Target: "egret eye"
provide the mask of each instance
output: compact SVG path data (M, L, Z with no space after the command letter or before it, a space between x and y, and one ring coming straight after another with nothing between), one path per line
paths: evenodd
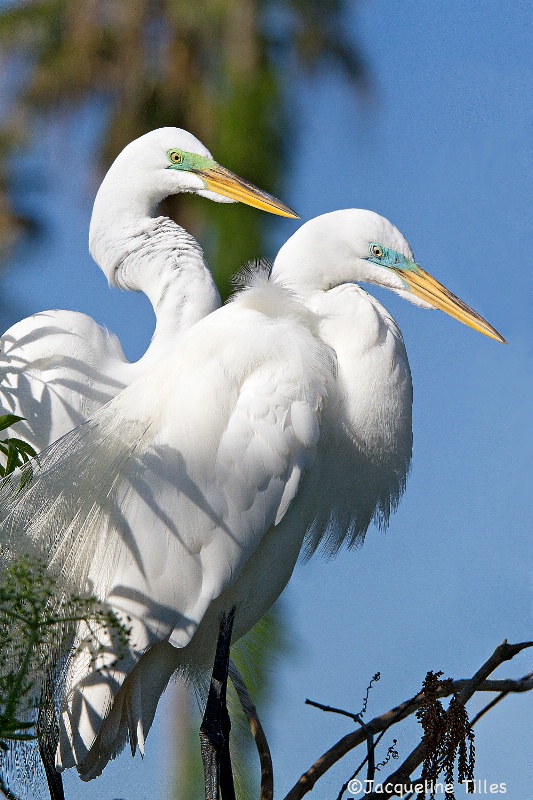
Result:
M173 164L181 164L183 161L183 154L176 150L172 150L174 151L170 151L169 156L170 159Z
M374 243L370 245L370 251L373 256L377 258L382 258L383 254L383 249L378 244Z

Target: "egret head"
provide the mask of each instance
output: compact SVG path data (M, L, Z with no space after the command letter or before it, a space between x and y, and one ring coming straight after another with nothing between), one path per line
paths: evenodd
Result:
M421 268L415 261L411 248L401 233L388 220L373 212L360 209L346 209L319 216L302 225L280 250L272 270L272 279L294 287L299 293L304 286L309 291L330 289L343 283L356 282L370 283L387 288L420 307L441 310L470 327L499 342L505 342L504 338L485 320Z
M116 195L121 194L125 201L124 205L139 214L141 206L145 214L152 212L160 201L170 195L185 192L195 193L217 202L241 202L282 216L297 218L297 214L274 197L234 174L214 161L209 151L197 138L183 129L167 127L149 132L127 145L118 156L106 175L99 194L113 193L113 211L121 207Z

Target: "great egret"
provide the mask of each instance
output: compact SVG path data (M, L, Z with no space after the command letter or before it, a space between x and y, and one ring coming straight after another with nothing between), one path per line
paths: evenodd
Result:
M439 308L490 337L505 341L490 325L416 265L409 244L390 222L371 212L353 209L326 214L303 225L280 251L269 277L258 273L231 303L198 321L151 368L80 426L39 457L32 480L19 490L19 477L12 478L0 501L4 511L1 542L8 550L37 549L66 581L77 587L86 585L132 625L130 648L126 654L117 653L108 634L99 631L107 652L97 656L97 669L88 648L77 653L70 666L62 715L57 764L60 769L75 766L84 781L96 777L129 737L132 748L142 749L160 696L173 672L199 683L212 662L221 619L234 612L233 642L249 630L269 608L287 584L306 535L308 553L320 544L331 552L362 537L372 517L385 524L403 489L411 455L411 379L401 332L386 310L357 284L364 282L384 286L423 308Z
M119 155L105 176L94 203L89 236L90 252L112 285L128 290L141 291L149 297L156 315L156 329L148 350L137 363L128 363L117 338L83 313L56 310L41 312L17 323L3 335L0 348L0 407L26 419L17 425L15 435L23 438L37 450L41 450L77 425L147 369L193 324L220 305L220 297L198 242L181 227L166 217L153 217L156 205L168 195L184 192L196 193L216 202L240 201L272 213L293 217L298 216L281 202L217 164L201 142L183 129L163 128L148 133L129 144Z

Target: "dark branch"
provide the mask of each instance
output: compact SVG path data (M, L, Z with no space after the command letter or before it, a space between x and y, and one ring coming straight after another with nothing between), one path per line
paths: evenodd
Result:
M471 679L467 680L459 694L458 699L464 706L481 685L496 668L506 661L510 660L522 650L533 646L533 642L526 642L514 645L508 644L507 640L504 640ZM412 788L411 774L424 761L425 753L425 746L422 741L409 755L396 771L389 776L383 783L395 787L403 786L403 795ZM372 792L367 796L367 800L387 800L399 795L393 790L376 793Z
M533 690L533 674L531 673L518 680L487 680L488 676L501 664L511 659L523 650L533 646L533 641L510 645L505 640L475 674L472 678L451 681L447 689L443 688L438 692L438 697L445 697L458 691L460 700L464 705L477 691L501 692L500 701L506 694ZM336 763L349 752L366 741L367 737L363 729L358 729L343 737L320 757L300 778L283 800L300 800L311 791L317 781ZM373 736L386 730L415 712L424 702L424 693L420 693L367 723L366 728ZM396 771L382 783L399 784L403 782L408 788L411 784L410 775L423 760L423 750L420 744ZM356 716L349 712L309 701L305 701L323 710L342 714L351 718ZM368 795L367 800L384 800L395 795L381 793L378 795Z

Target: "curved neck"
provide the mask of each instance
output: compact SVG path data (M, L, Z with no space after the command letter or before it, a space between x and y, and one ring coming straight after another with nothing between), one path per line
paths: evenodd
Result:
M116 219L101 226L92 221L90 235L90 253L101 268L111 284L127 290L144 292L148 297L156 314L156 328L151 347L157 340L158 344L171 345L179 335L220 305L220 298L212 276L204 259L203 252L197 241L181 227L168 218L142 215L135 217Z

